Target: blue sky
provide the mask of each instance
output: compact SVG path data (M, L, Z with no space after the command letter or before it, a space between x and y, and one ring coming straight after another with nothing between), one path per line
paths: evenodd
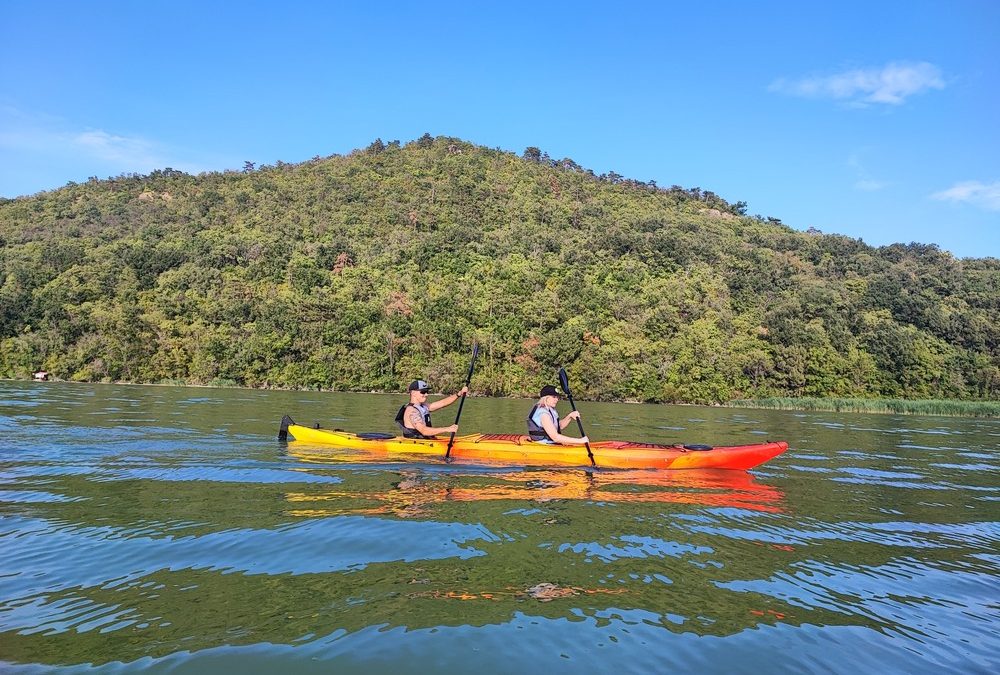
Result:
M49 2L4 0L0 8L0 195L10 197L59 187L70 181L171 167L194 173L348 152L377 138L407 142L427 132L521 153L529 145L603 173L710 190L731 201L747 201L749 213L776 217L793 227L856 236L873 245L914 241L937 244L959 256L1000 256L1000 5L995 0L651 3L509 2L360 3L159 1Z

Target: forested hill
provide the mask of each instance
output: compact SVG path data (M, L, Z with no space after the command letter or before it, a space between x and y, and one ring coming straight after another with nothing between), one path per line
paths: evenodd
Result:
M483 347L472 389L491 395L533 394L565 365L581 398L708 402L778 395L996 399L1000 393L1000 260L958 259L930 244L874 248L846 236L796 232L775 219L746 216L744 207L698 189L664 188L612 174L597 176L568 160L555 161L532 147L520 156L448 138L425 137L405 145L378 142L347 155L194 176L171 170L68 185L58 190L0 202L0 377L25 377L42 368L65 380L170 382L397 391L418 376L444 391L456 389L464 376L473 339Z

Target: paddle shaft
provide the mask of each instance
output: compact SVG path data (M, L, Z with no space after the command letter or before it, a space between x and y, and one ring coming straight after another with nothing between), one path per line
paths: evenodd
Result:
M473 352L465 385L466 389L470 385L476 360L478 355L478 344L474 344ZM460 402L455 421L456 426L458 424L463 410L466 394L463 393L460 398ZM445 459L450 459L450 454L455 438L455 432L451 432L449 441L446 452Z
M561 369L559 374L560 376L561 384L571 405L573 411L577 411L573 397L568 385L568 378L564 369ZM586 442L585 445L591 464L596 467L596 462L589 443L590 442ZM583 428L582 422L578 416L576 420L581 437L586 435Z
M585 446L592 466L596 466L596 462L590 446L589 442L585 442ZM581 436L586 436L582 423L578 416L576 420L578 427ZM576 407L572 396L567 390L567 397L571 404L572 409L576 412Z

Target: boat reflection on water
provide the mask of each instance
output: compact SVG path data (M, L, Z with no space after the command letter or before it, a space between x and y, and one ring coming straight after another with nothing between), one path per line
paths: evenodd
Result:
M581 500L604 503L664 503L737 508L770 513L783 513L784 493L777 487L759 482L753 475L744 471L701 469L671 471L595 469L528 469L450 465L445 472L437 465L423 467L409 463L388 463L384 454L324 447L298 446L288 450L290 456L307 463L324 464L326 470L347 464L367 469L375 465L393 473L396 478L388 485L381 481L373 490L348 486L341 489L287 494L287 499L300 507L292 509L292 516L319 516L349 513L392 514L402 517L421 517L430 505L437 503L512 500L542 502L558 500Z

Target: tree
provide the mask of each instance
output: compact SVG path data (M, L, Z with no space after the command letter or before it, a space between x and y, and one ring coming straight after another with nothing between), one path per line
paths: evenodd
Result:
M529 161L537 163L541 161L542 152L538 147L530 146L525 149L523 154L523 158Z

